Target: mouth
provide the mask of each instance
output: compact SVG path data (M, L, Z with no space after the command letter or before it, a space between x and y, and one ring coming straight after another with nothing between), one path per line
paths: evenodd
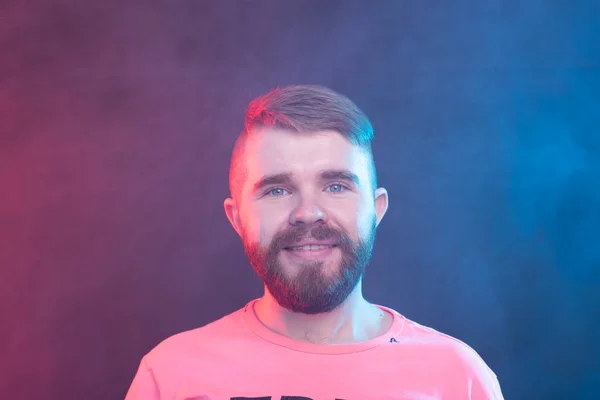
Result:
M284 252L291 261L297 263L304 263L308 261L314 262L315 261L325 261L334 255L335 250L338 246L337 244L309 243L292 246L284 248L285 252Z
M338 245L336 244L306 244L302 245L286 247L285 246L284 250L291 251L316 251L338 247Z

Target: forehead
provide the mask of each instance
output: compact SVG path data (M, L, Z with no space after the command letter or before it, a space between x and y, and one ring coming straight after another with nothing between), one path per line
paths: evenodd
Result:
M321 171L329 169L346 169L356 174L363 183L368 181L369 157L364 149L350 142L337 131L297 132L273 128L261 128L253 131L247 139L245 150L245 159L248 175L247 183L252 184L265 175L287 173L301 177L308 177L315 176Z

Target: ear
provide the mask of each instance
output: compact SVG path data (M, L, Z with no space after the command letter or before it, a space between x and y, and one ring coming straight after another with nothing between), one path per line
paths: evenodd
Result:
M229 221L234 229L238 234L241 238L242 234L240 219L239 210L235 201L231 198L227 198L224 202L225 213Z
M383 188L378 188L375 192L375 203L376 221L376 225L378 226L386 212L388 208L389 202L387 189Z

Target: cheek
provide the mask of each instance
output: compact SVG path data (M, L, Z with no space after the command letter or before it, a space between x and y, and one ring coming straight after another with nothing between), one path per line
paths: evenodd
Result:
M254 243L258 241L260 234L261 224L257 213L255 209L249 207L245 207L243 211L240 212L240 220L244 237L244 239L250 242Z
M328 214L329 214L332 225L340 225L352 239L357 240L361 227L359 216L360 211L358 205L354 202L348 202L344 203L338 202L333 207L329 207Z
M367 203L361 214L361 218L360 222L362 235L368 233L373 229L373 226L376 220L376 216L375 207L374 203L370 202L371 203Z
M357 202L349 202L348 204L342 205L338 205L334 210L335 219L339 221L347 231L350 236L355 240L364 237L371 229L374 216L374 207L369 207L369 204Z
M276 207L270 207L260 206L252 209L244 215L245 229L247 236L251 241L266 244L270 243L273 237L288 219L286 213Z
M359 225L359 234L361 239L365 239L368 235L370 235L375 223L375 214L373 210L372 212L364 213L364 217L361 218Z

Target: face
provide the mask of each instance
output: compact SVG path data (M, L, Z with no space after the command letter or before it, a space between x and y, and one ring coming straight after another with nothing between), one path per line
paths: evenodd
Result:
M370 156L363 149L350 143L339 133L332 131L300 133L270 128L263 128L251 133L245 145L243 160L247 175L238 200L226 199L225 204L226 215L241 237L252 267L279 304L290 311L311 314L328 312L342 304L358 284L371 257L376 228L387 209L387 192L382 188L375 190L370 185Z

